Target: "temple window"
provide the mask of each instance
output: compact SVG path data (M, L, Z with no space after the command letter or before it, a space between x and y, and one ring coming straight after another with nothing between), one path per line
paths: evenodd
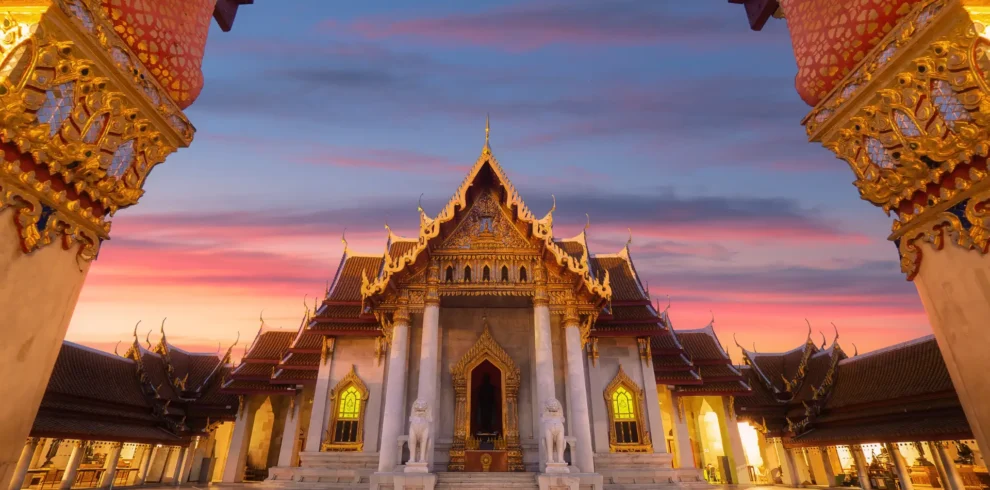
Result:
M520 282L526 282L527 280L527 273L526 269L524 266L520 267L519 278Z
M445 276L445 280L448 284L454 281L453 270L452 266L448 266L446 269Z
M369 395L366 387L357 375L353 365L351 371L336 385L330 398L335 402L328 430L321 447L322 451L361 451L363 447L363 431L364 413Z
M620 365L618 373L606 389L604 395L608 406L610 446L611 452L652 452L652 446L644 418L643 402L644 396L643 392L623 370Z
M501 270L501 281L504 282L509 282L509 271L508 267L503 265L502 269Z
M471 282L472 278L471 273L471 267L469 266L465 266L464 271L464 279L463 277L464 282Z
M490 267L486 264L483 269L483 271L482 280L486 282L491 280L491 276Z

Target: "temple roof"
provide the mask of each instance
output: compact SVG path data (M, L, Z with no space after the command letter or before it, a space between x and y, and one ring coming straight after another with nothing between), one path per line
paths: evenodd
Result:
M769 435L782 437L788 447L841 443L888 442L911 440L941 440L947 438L966 438L971 434L934 337L927 336L862 355L847 357L840 346L837 337L828 348L819 348L807 340L803 346L779 354L758 354L744 350L744 356L749 364L741 370L753 388L753 396L737 398L735 409L740 419L752 421L767 430ZM800 378L800 385L791 384L791 391L786 391L787 383L774 384L764 379L775 374L779 376Z
M32 436L91 439L127 442L172 443L184 440L205 430L207 417L215 421L232 418L236 409L236 400L229 396L218 395L213 385L207 385L202 396L191 397L174 389L167 373L168 365L161 356L138 345L132 347L127 356L120 356L65 341L62 345L31 432ZM185 363L181 369L205 383L220 360L215 355L193 354L174 347L172 353L179 352ZM212 363L199 359L212 357Z

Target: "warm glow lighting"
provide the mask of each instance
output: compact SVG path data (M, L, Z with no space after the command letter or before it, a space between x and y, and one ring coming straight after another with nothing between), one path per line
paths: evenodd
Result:
M632 395L623 387L619 387L614 391L612 395L614 418L616 420L633 420L636 418Z
M718 418L717 414L710 410L705 412L702 418L704 429L704 446L706 449L710 448L714 456L719 456L724 455L723 444L719 427Z
M738 425L745 456L748 464L758 468L764 464L760 451L759 436L755 428L747 422L739 422Z
M359 390L353 385L347 388L342 395L339 405L338 420L355 420L359 418L361 400Z

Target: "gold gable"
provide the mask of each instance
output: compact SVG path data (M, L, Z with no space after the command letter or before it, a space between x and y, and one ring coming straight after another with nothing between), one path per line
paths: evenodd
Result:
M481 154L451 199L435 218L429 218L420 207L420 229L416 247L398 257L387 256L381 271L377 277L362 277L361 296L366 299L381 295L388 289L394 275L406 271L408 267L416 262L421 253L431 248L429 243L441 236L441 225L452 221L469 208L468 192L486 165L491 171L497 184L504 190L505 202L503 207L493 190L487 193L502 210L501 219L496 215L491 224L495 227L495 219L505 220L505 227L516 228L511 224L516 221L531 227L532 239L527 240L519 232L516 237L526 241L529 249L539 241L547 253L544 258L553 261L562 268L579 277L583 285L591 295L602 301L610 300L612 292L607 271L600 277L593 276L586 256L572 257L555 242L552 231L552 209L542 218L537 218L528 208L505 174L486 142ZM495 238L486 236L483 240L476 242L479 246L486 240ZM466 240L467 246L473 246L476 240ZM451 237L458 235L456 227ZM481 222L476 223L480 230ZM508 240L516 240L508 236Z
M489 190L480 194L471 207L467 215L444 241L440 249L511 249L534 248L531 244L515 226L500 204L493 191Z

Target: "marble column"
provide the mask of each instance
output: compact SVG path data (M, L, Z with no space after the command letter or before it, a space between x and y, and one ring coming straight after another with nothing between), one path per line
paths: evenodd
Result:
M868 466L866 461L864 452L862 447L858 445L854 445L849 447L856 464L858 477L860 481L861 488L864 490L872 490L872 485L869 480L868 470Z
M824 484L826 486L835 486L835 478L837 474L833 468L829 452L829 446L821 446L819 449L823 470L827 479L825 482L819 482L820 485ZM901 490L912 490L910 489L902 488Z
M564 322L567 358L567 378L569 419L577 445L576 454L572 455L572 462L582 473L594 473L594 463L591 430L591 416L589 410L587 390L587 380L584 362L584 351L581 339L580 321L574 301L569 301L565 309Z
M719 414L719 421L723 426L723 449L729 458L730 465L733 472L733 484L747 484L751 483L749 469L739 431L738 423L733 410L731 397L720 397L721 407L721 413Z
M188 482L190 478L190 474L193 466L200 440L198 436L193 438L188 447L184 448L184 452L183 456L179 461L179 476L174 484L177 486Z
M900 482L900 490L913 490L913 484L910 478L910 471L903 456L898 447L898 443L887 443L885 445L894 463L898 478Z
M67 462L66 467L59 485L59 490L70 490L75 481L77 474L77 472L85 452L82 446L87 443L83 441L74 441L71 452Z
M666 438L660 411L660 402L657 393L655 381L656 377L652 363L652 356L648 337L637 339L640 356L640 364L645 388L644 390L648 422L654 453L667 453Z
M541 263L536 261L533 271L535 285L533 298L535 355L534 363L536 382L536 416L540 417L548 400L556 397L552 345L551 321L545 271ZM540 448L539 452L540 472L544 472L547 458L542 437L540 437ZM539 434L543 434L543 428L540 424Z
M329 401L330 381L330 375L334 350L335 338L326 336L323 341L320 365L316 382L313 401L304 451L311 452L319 452L325 432L325 427L328 422L327 406Z
M399 306L393 316L392 336L386 382L386 392L381 434L382 443L379 454L379 471L388 472L395 470L399 456L396 442L404 430L406 416L405 405L406 379L408 364L409 330L410 318L408 307L408 297L404 293L399 302Z
M104 468L105 469L100 479L99 488L107 488L111 487L116 473L122 445L121 443L117 442L112 444L110 452L107 456L105 461Z
M295 445L298 438L299 426L299 421L303 396L302 390L300 390L290 399L290 406L285 419L277 466L282 467L288 467L293 466L293 460Z
M148 446L143 452L142 458L139 466L138 473L135 480L134 485L143 485L151 468L151 464L158 450L158 446Z
M673 426L673 432L676 451L675 456L675 460L677 468L695 468L693 449L691 443L687 417L684 406L685 401L677 395L671 393L670 397Z
M22 449L21 454L19 458L9 486L10 490L19 490L21 489L32 459L38 445L39 439L34 437L30 437Z
M936 468L942 488L946 490L952 490L952 484L949 477L946 474L943 463L935 447L936 442L928 442L927 445L932 458L932 462Z
M253 427L257 407L247 398L241 397L239 405L239 411L235 420L227 455L223 470L222 483L238 483L243 481L244 472L251 434Z
M171 482L172 485L177 486L182 483L183 468L186 464L189 452L187 447L180 447L178 456L177 456Z
M786 448L784 448L780 439L775 439L774 444L775 453L781 464L781 469L783 484L796 487L800 486L801 481L793 454Z
M434 439L437 432L438 422L443 419L439 414L438 407L437 387L439 358L439 296L438 292L439 272L439 265L435 262L431 262L427 276L427 287L424 304L418 382L416 399L424 401L428 404L432 414L434 422L432 429ZM431 447L427 453L426 460L427 466L433 461L433 452Z
M946 451L945 447L946 441L941 442L929 443L934 445L936 449L936 456L942 463L945 475L949 485L942 485L952 490L965 490L965 484L959 474L954 462Z

